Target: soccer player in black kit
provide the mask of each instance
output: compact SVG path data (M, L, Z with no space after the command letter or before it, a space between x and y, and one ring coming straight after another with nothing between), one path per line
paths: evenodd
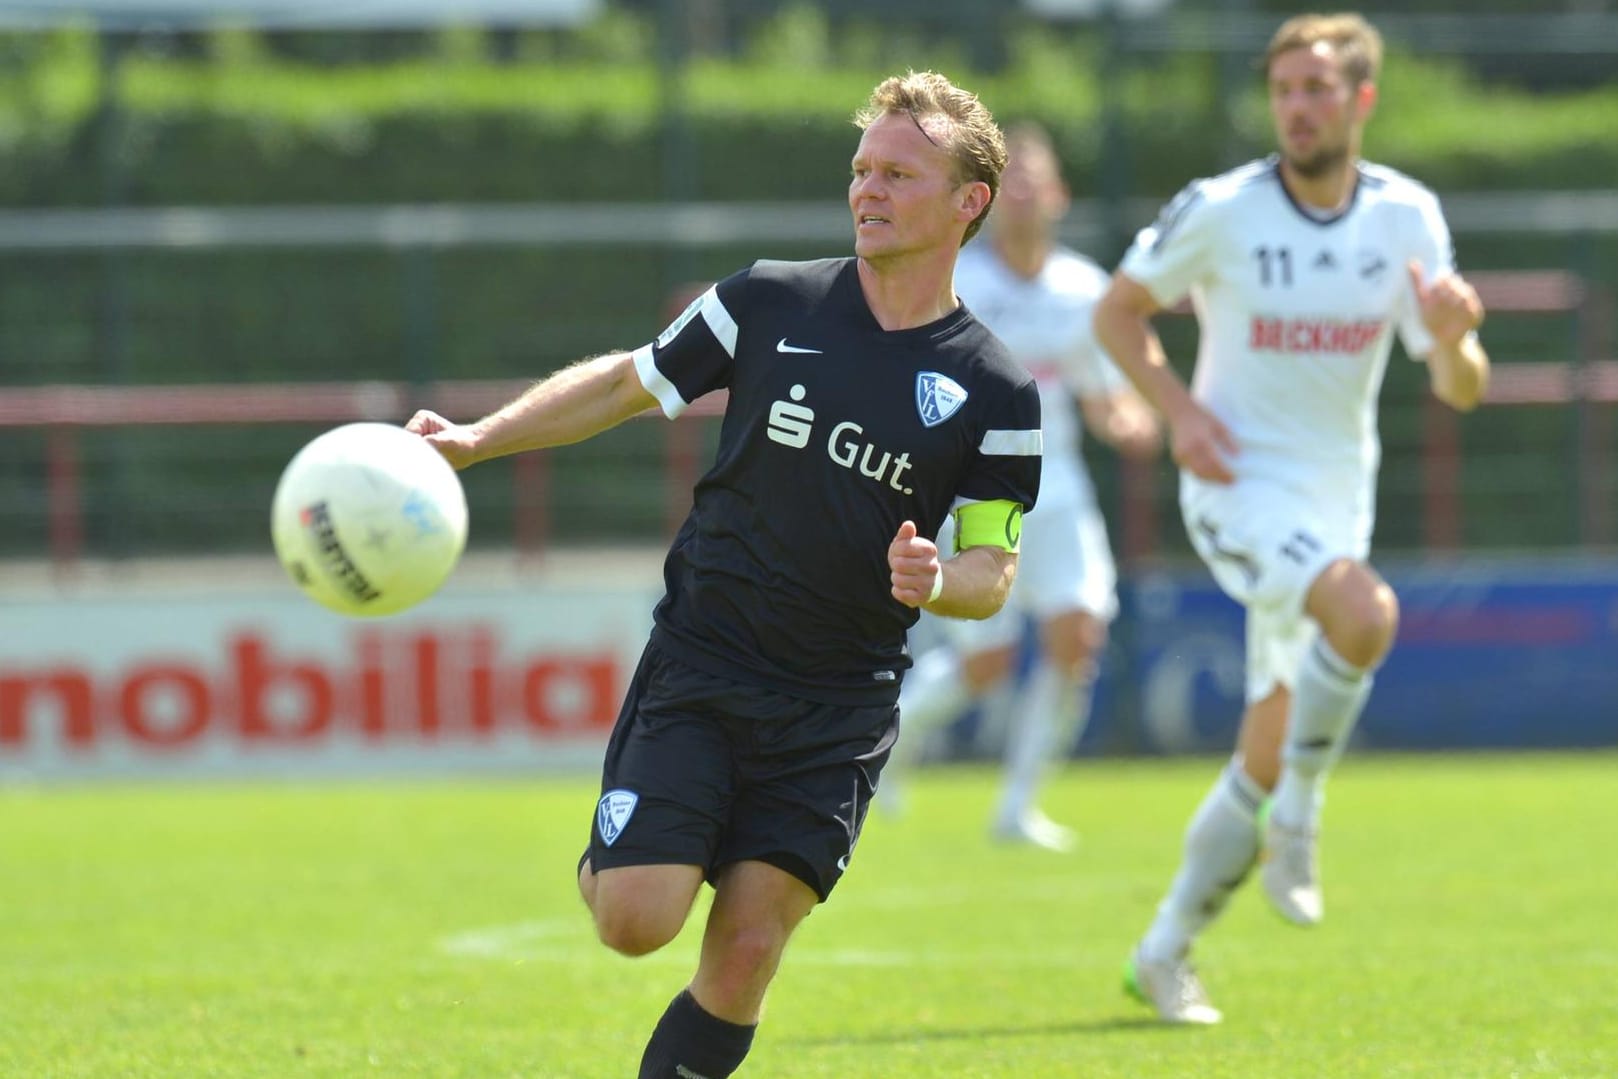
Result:
M566 367L488 417L464 427L423 411L408 422L458 468L504 454L580 441L655 405L670 417L715 388L730 392L716 458L665 561L666 594L605 754L602 790L578 883L602 942L629 957L655 952L678 934L705 879L715 890L696 973L659 1020L641 1058L640 1079L721 1079L734 1073L749 1050L768 986L791 932L847 871L879 773L898 734L898 685L909 662L905 638L921 607L945 616L985 618L1000 608L1012 586L1021 518L1037 497L1041 441L1037 390L1031 378L953 294L955 254L988 214L1007 155L1002 134L979 99L932 72L886 79L855 118L862 131L849 188L856 257L796 263L759 261L705 291L651 344ZM959 550L940 553L931 540L953 513Z

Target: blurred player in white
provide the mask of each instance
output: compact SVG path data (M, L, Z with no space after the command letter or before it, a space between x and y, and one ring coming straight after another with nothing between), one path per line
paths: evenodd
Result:
M1036 805L1037 790L1050 765L1073 746L1087 718L1093 674L1117 606L1114 567L1105 526L1079 450L1084 428L1123 451L1149 455L1161 444L1155 415L1100 351L1091 332L1092 307L1107 286L1108 276L1096 263L1056 242L1056 232L1071 203L1054 148L1045 130L1028 124L1007 132L1008 160L996 213L983 238L963 249L954 274L957 294L1033 374L1040 393L1045 452L1039 506L1024 520L1018 584L1000 614L980 622L924 616L942 644L920 655L901 688L902 744L913 755L923 733L955 719L974 704L1009 717L1002 788L991 831L997 838L1061 850L1073 847L1073 831L1049 819ZM1038 661L1014 697L1017 650L1029 616L1038 624ZM893 806L895 776L889 770L882 787L884 803Z
M1454 270L1449 232L1434 193L1406 176L1359 159L1363 128L1376 102L1381 36L1357 14L1298 16L1279 27L1265 54L1266 87L1280 154L1188 186L1136 240L1095 312L1096 335L1123 370L1167 419L1173 456L1182 469L1181 506L1191 541L1224 590L1247 608L1247 705L1234 757L1189 822L1182 865L1129 966L1127 986L1169 1022L1213 1023L1219 1019L1189 961L1190 946L1257 862L1270 904L1293 924L1312 925L1323 916L1315 847L1325 775L1342 752L1396 633L1399 603L1387 584L1368 563L1379 447L1375 407L1396 328L1410 357L1425 360L1434 395L1459 411L1471 410L1484 395L1490 364L1475 334L1484 312L1475 292ZM1190 392L1169 366L1148 317L1189 294L1200 324L1200 344Z

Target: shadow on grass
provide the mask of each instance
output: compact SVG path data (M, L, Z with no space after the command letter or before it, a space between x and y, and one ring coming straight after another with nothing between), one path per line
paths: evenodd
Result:
M881 1033L829 1036L810 1038L786 1038L772 1039L776 1044L805 1048L857 1045L873 1046L918 1043L964 1041L987 1039L1057 1037L1079 1034L1150 1031L1154 1030L1176 1033L1197 1029L1193 1024L1169 1024L1150 1017L1129 1016L1081 1021L1020 1026L974 1027L947 1029L897 1029Z

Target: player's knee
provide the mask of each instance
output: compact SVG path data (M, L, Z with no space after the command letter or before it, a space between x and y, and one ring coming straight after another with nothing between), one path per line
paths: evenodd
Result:
M1045 658L1069 678L1084 679L1095 675L1095 664L1107 645L1107 628L1096 622L1080 632L1052 638L1045 650Z
M1390 650L1397 635L1400 617L1400 608L1397 595L1387 583L1379 582L1374 597L1374 631L1380 650L1377 657L1378 661Z
M974 696L980 695L1009 677L1012 671L1015 657L1014 647L1004 647L974 652L963 657L961 666L962 678L969 693Z
M592 911L599 940L610 949L628 957L640 957L656 951L671 941L677 935L684 918L672 918L660 912L634 908L627 909L609 904L597 904Z
M1399 609L1397 598L1390 586L1377 579L1354 599L1337 621L1334 632L1328 633L1328 640L1343 659L1358 667L1371 668L1379 664L1391 648L1398 629Z
M1365 669L1377 666L1390 649L1397 632L1400 606L1392 589L1370 566L1345 560L1330 567L1317 582L1311 596L1311 610L1332 648L1348 663Z
M715 938L711 935L703 943L712 960L704 962L709 984L724 996L741 993L758 984L761 972L773 972L787 941L785 936L770 927L749 926L732 928Z
M586 906L593 911L596 903L597 879L590 862L587 858L581 861L578 872L577 881L580 894Z
M1042 636L1042 648L1046 661L1071 679L1081 680L1093 677L1098 659L1104 650L1107 638L1107 626L1103 621L1090 615L1077 612L1070 617L1052 622Z

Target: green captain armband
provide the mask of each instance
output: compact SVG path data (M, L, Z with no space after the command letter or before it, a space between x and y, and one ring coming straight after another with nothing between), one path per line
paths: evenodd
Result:
M1018 501L996 499L962 504L955 512L955 553L977 546L994 546L1011 553L1018 553L1022 526L1023 509Z

